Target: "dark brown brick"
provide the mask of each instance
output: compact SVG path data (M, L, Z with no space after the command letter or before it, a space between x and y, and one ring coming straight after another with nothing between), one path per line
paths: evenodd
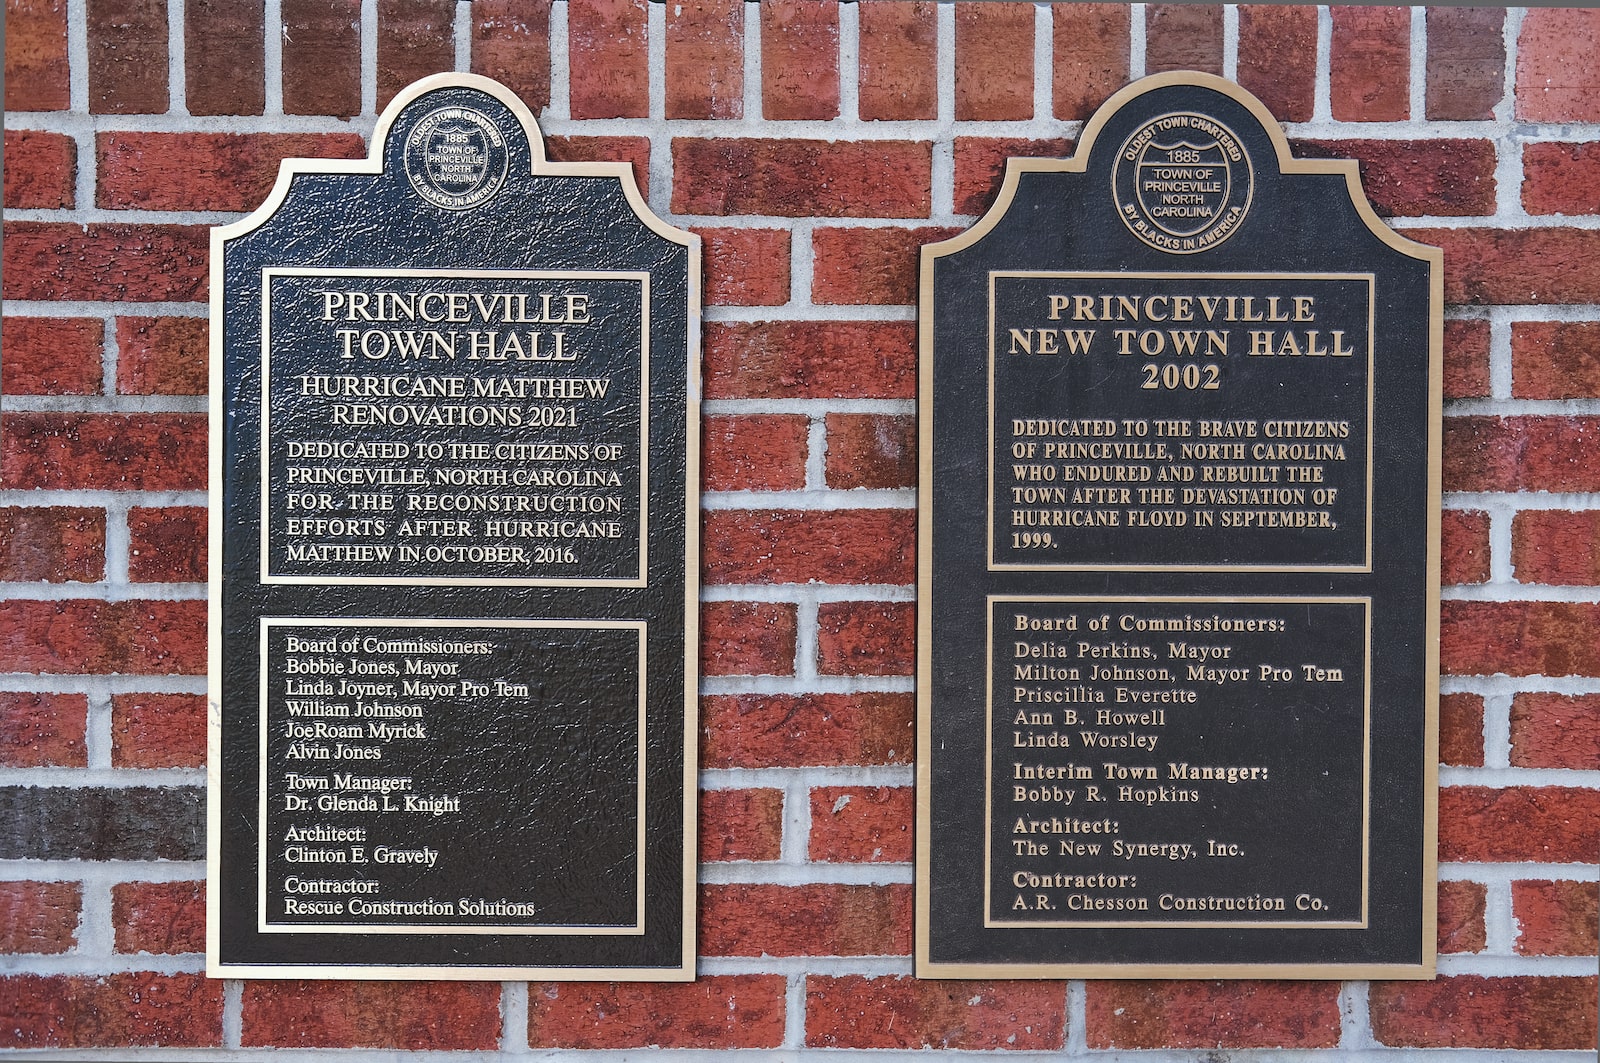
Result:
M201 395L208 391L209 323L205 317L119 317L115 323L118 349L117 388L120 394Z
M300 157L353 159L366 157L366 145L359 134L258 134L111 132L97 135L97 205L109 209L249 211L265 199L277 179L283 159Z
M75 204L76 142L66 135L50 132L8 129L4 133L4 177L3 204L6 209L71 209Z
M813 1048L910 1050L918 1055L929 1052L1018 1050L1036 1052L1059 1051L1065 1047L1066 984L1059 982L921 980L905 976L813 975L806 977L806 1045Z
M0 582L95 582L104 578L105 513L103 509L70 507L0 507Z
M1053 110L1055 117L1064 121L1085 121L1102 103L1128 80L1131 45L1130 7L1123 4L1099 3L1068 3L1052 5Z
M665 114L668 119L734 119L743 117L744 72L743 67L744 4L739 0L699 0L689 3L675 3L667 7L665 53Z
M283 29L282 62L283 108L286 114L353 116L361 110L361 79L360 0L280 0Z
M264 0L184 0L186 108L193 115L260 115L265 109Z
M25 599L0 600L0 630L7 634L0 642L0 671L45 674L204 674L206 663L205 602L192 600L166 600L105 602L93 600L42 601Z
M915 327L905 322L784 322L714 323L705 327L703 351L704 388L707 398L909 398L915 394Z
M1406 216L1469 216L1494 214L1496 207L1496 153L1491 140L1295 140L1295 154L1305 157L1356 158L1359 162L1363 188L1379 214Z
M1330 89L1332 117L1338 121L1400 121L1409 117L1410 43L1410 9L1390 6L1336 6L1332 8L1331 71Z
M1151 4L1146 10L1146 71L1152 73L1173 70L1193 69L1220 75L1223 68L1223 6L1215 4Z
M56 111L69 109L70 101L66 0L7 0L5 7L4 106L5 111Z
M205 418L192 415L95 415L40 413L14 413L7 416L5 437L0 438L0 479L9 486L22 489L189 490L201 488L206 484Z
M3 295L7 299L136 301L192 301L206 298L208 234L204 226L46 223L14 222L5 225Z
M890 415L829 413L826 419L827 450L825 475L828 486L835 489L888 489L916 486L918 474L918 445L916 421L912 418Z
M549 34L550 0L474 0L471 7L471 70L500 82L510 88L536 116L548 105L550 93L550 63ZM582 57L573 54L572 65L576 68ZM578 114L574 107L574 117L591 117Z
M1487 905L1486 889L1481 883L1466 881L1447 881L1438 882L1438 921L1437 944L1439 953L1474 953L1483 951L1486 946L1486 930L1485 917Z
M1334 1048L1339 1044L1341 1026L1338 982L1235 981L1103 981L1089 982L1086 1021L1090 1049Z
M643 0L568 0L569 106L573 119L593 119L623 117L649 117L648 4Z
M751 510L717 510L705 515L702 569L707 584L742 583L910 584L914 573L914 512L905 510L777 511Z
M454 69L454 26L455 0L377 0L377 107L381 111L397 93L412 82L430 74Z
M1504 92L1505 47L1503 32L1505 9L1493 7L1430 6L1426 12L1427 55L1426 60L1425 110L1428 120L1488 120Z
M1456 693L1440 696L1440 726L1439 755L1441 764L1456 766L1482 766L1484 762L1484 703L1481 695Z
M207 510L203 507L135 507L128 511L129 545L129 581L139 583L205 582L207 576Z
M533 983L528 986L528 1043L535 1049L615 1050L620 1049L776 1049L783 1041L786 1007L786 981L782 975L703 975L691 983Z
M826 675L911 675L915 669L915 639L916 615L913 603L901 602L842 601L823 603L817 607L818 671Z
M955 116L958 121L979 120L1024 120L1033 117L1033 79L1034 4L1007 2L987 1L955 3Z
M1284 122L1305 122L1313 118L1318 27L1318 10L1311 5L1245 4L1238 7L1238 40L1237 73L1239 83L1259 98L1277 119Z
M911 943L911 889L909 884L853 885L821 883L798 886L763 884L710 885L702 887L699 914L699 953L708 956L808 956L909 955Z
M0 859L37 860L195 860L204 859L203 791L194 787L104 787L0 786Z
M762 214L789 217L926 217L930 210L932 147L928 142L890 141L862 142L747 138L673 139L674 183L672 209L677 213L711 215Z
M89 111L94 114L157 114L168 110L168 40L167 7L165 0L87 0Z

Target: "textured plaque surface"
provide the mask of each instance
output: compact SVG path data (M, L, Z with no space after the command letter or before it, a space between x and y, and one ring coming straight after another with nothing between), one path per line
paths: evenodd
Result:
M213 233L213 349L209 971L222 976L682 979L693 977L695 603L697 598L698 242L650 213L624 164L547 164L533 116L502 86L471 75L442 75L413 84L383 113L365 162L290 161L261 210Z
M1201 73L1152 76L1120 92L1093 117L1070 161L1011 160L997 204L969 233L923 250L920 420L918 973L933 977L1427 977L1434 966L1441 279L1439 252L1396 236L1370 210L1351 163L1295 161L1271 114L1238 86Z

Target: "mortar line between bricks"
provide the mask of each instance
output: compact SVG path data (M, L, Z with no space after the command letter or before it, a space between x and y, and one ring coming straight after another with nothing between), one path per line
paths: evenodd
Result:
M783 306L739 307L729 306L710 308L703 314L703 320L712 323L764 324L771 322L799 321L808 323L821 322L864 323L887 322L912 322L916 320L915 307L901 304L876 306L837 304L809 305L792 302ZM700 222L691 220L686 223L691 227L699 227ZM798 278L791 276L791 285L795 284ZM808 275L803 281L811 282Z
M1370 1031L1370 1016L1367 1004L1369 983L1365 981L1347 981L1339 987L1339 1003L1341 1026L1338 1048L1344 1050L1374 1047L1375 1042Z
M1049 4L1036 4L1033 13L1033 81L1032 116L1035 120L1054 118L1053 16Z
M91 767L35 767L24 768L0 767L0 786L73 788L90 787L120 789L175 787L204 787L207 782L205 768L124 768L95 766Z
M1313 90L1313 125L1331 123L1331 62L1332 18L1330 8L1326 5L1317 7L1317 34L1315 68Z
M278 117L283 115L282 80L282 0L264 0L263 38L264 92L264 117Z
M838 57L839 71L839 116L843 119L860 120L859 100L860 80L860 25L858 4L842 3L837 8L839 39Z
M945 141L952 135L955 122L956 41L954 5L940 4L935 7L935 92L936 102L934 127L937 131L936 142ZM938 209L939 200L933 200L934 209Z
M1600 865L1575 863L1500 862L1491 863L1446 861L1439 864L1440 881L1474 881L1486 884L1499 884L1509 886L1511 882L1530 880L1572 881L1593 881L1596 867Z
M548 16L549 22L550 79L549 88L549 101L543 115L536 116L542 128L547 117L559 120L571 120L570 31L570 5L565 2L552 3ZM652 158L654 153L652 141Z
M792 1050L804 1049L806 1036L806 984L808 971L803 970L785 972L785 1018L783 1040L783 1045Z
M114 732L112 695L104 691L91 691L86 698L85 741L85 758L87 771L113 771ZM75 769L72 778L72 784L77 782L83 769Z
M1513 546L1513 526L1516 510L1506 505L1499 504L1486 507L1489 518L1489 542L1490 582L1496 585L1513 585L1516 581L1512 556Z
M1488 400L1500 408L1512 399L1513 381L1513 356L1511 320L1501 307L1490 308L1489 319L1489 370L1491 395Z
M0 506L32 508L65 507L103 507L121 503L125 498L129 506L163 507L205 507L209 499L204 491L119 491L85 488L81 489L0 489Z
M811 784L804 773L797 773L785 780L782 787L783 801L782 831L778 862L793 867L805 867L809 859L810 817L809 812L809 799Z
M452 16L453 71L458 73L471 72L471 30L472 26L471 7L469 0L455 0ZM552 55L552 70L554 67L554 59Z
M360 0L359 14L360 22L360 43L359 50L361 93L361 117L374 122L376 115L378 62L377 49L377 25L378 21L377 0ZM368 138L372 127L368 126Z
M116 335L116 318L110 314L101 318L102 335L101 356L102 379L101 384L101 396L88 396L84 398L108 398L118 394L117 363L120 356L120 347Z
M1491 112L1498 124L1512 126L1515 121L1516 79L1520 38L1524 12L1521 7L1508 7L1502 28L1502 41L1505 54L1501 98Z
M1559 768L1503 767L1466 767L1444 766L1439 769L1440 787L1474 786L1501 788L1530 786L1541 787L1600 789L1600 769L1591 770ZM1600 862L1600 851L1596 851L1596 860Z
M1088 1053L1087 1032L1087 987L1082 979L1074 979L1067 982L1065 1008L1065 1030L1066 1034L1064 1048L1067 1055L1074 1058Z
M1147 25L1146 4L1136 3L1130 7L1129 64L1129 81L1136 81L1145 76L1147 72Z
M1519 935L1517 922L1514 915L1514 904L1512 894L1512 884L1516 879L1485 882L1485 912L1484 917L1485 935L1484 950L1499 955L1512 953Z
M1593 956L1525 956L1512 953L1486 953L1453 953L1440 956L1438 962L1440 977L1473 976L1487 978L1552 978L1593 976L1595 960ZM1521 1060L1519 1053L1511 1059ZM1508 921L1515 925L1513 919L1508 915Z
M911 884L913 880L913 865L885 863L859 864L808 862L804 863L731 861L714 863L701 863L699 867L700 885L775 885L788 886L811 885L847 885L878 886Z
M205 584L122 584L108 583L0 583L0 600L48 601L52 602L88 600L106 602L145 601L188 601L203 600L207 597Z
M914 509L918 503L913 489L882 489L852 488L841 490L826 489L817 490L757 492L751 491L707 491L701 495L701 508L705 511L786 509L800 509L816 511L833 511L867 509Z
M1445 587L1441 592L1441 600L1487 602L1506 604L1540 602L1587 604L1600 603L1600 587L1573 587L1515 583L1495 583L1478 585Z
M102 395L28 396L12 396L7 398L4 408L7 413L74 413L115 415L120 414L203 414L208 412L209 404L205 396L156 396L106 394Z
M224 996L222 1022L223 1046L237 1051L242 1045L242 1014L243 980L229 979L224 982L223 991Z
M1511 765L1510 756L1513 746L1510 725L1510 712L1515 696L1506 692L1484 695L1483 701L1484 707L1483 734L1485 768L1500 769L1509 769Z
M1510 510L1571 509L1600 508L1600 493L1586 492L1553 492L1531 491L1525 494L1513 492L1451 492L1444 496L1444 509L1467 509L1503 506Z
M1413 121L1426 121L1427 32L1426 27L1426 7L1414 6L1409 10L1408 45L1409 69L1408 86L1408 117Z
M0 673L0 692L50 693L55 694L86 694L103 692L114 696L120 694L176 694L205 695L207 691L205 676L141 675L92 675L17 673Z
M714 584L709 586L703 585L700 600L704 602L725 601L752 601L792 603L811 602L817 603L849 601L911 602L915 600L915 587L908 585L857 584Z
M168 27L168 113L188 119L186 88L186 45L184 26L186 20L185 0L166 0Z
M1554 693L1572 695L1583 695L1600 692L1600 677L1547 677L1543 676L1515 677L1503 675L1487 676L1441 676L1441 693L1473 693L1477 694L1516 693Z
M79 929L76 948L60 958L93 963L115 962L119 958L116 950L112 890L115 882L98 876L81 880L81 903Z
M916 399L885 399L811 398L781 399L707 399L702 402L702 412L707 415L772 414L794 414L814 418L824 417L828 413L916 414Z
M101 317L108 320L123 316L154 316L209 317L209 304L205 302L117 302L86 300L43 301L39 300L5 300L5 317Z
M161 975L202 974L205 968L204 955L199 953L157 954L144 953L97 955L76 955L70 953L54 955L34 955L27 958L32 962L6 967L5 974L31 974L43 976L95 976L113 974L150 973ZM111 1057L117 1059L125 1058L119 1054ZM86 1057L73 1056L68 1058L81 1059Z
M882 676L820 677L808 683L802 683L785 676L703 677L698 692L703 696L758 694L765 695L852 694L875 693L914 693L913 677L908 676Z
M100 861L0 859L0 878L8 880L61 881L95 882L108 885L128 881L167 882L197 881L204 878L206 869L203 861Z
M820 786L906 787L914 784L914 769L909 765L808 765L795 767L739 768L701 768L698 774L698 784L701 790L711 791Z
M529 984L524 981L506 981L501 983L500 1011L502 1024L500 1046L502 1052L517 1056L527 1055L530 1050L528 1042L529 1008Z
M1239 31L1238 8L1237 4L1227 4L1222 7L1222 26L1223 38L1222 71L1223 77L1234 82L1238 81L1238 63Z

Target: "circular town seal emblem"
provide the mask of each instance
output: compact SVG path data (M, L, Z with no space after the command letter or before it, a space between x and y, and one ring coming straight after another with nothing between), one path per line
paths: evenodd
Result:
M477 206L494 196L503 184L509 163L505 137L489 118L474 109L448 105L425 115L408 134L404 154L405 170L411 185L426 201L449 210L464 210Z
M1238 137L1218 120L1197 113L1170 113L1155 118L1138 127L1121 146L1113 163L1112 184L1118 215L1134 235L1150 246L1174 254L1196 253L1216 246L1235 233L1249 209L1253 191L1253 173L1250 159Z

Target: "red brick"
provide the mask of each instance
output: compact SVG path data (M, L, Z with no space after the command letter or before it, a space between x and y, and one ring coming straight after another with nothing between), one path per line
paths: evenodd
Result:
M916 326L908 322L802 322L709 323L704 329L703 367L706 398L909 398L915 395Z
M1585 215L1600 213L1600 141L1581 142L1541 142L1524 144L1522 152L1523 178L1521 198L1525 211L1536 215L1567 214Z
M1238 7L1237 79L1240 85L1258 97L1280 122L1310 122L1314 112L1315 71L1318 33L1318 12L1312 6L1266 4L1246 4Z
M1540 122L1592 122L1600 120L1600 97L1593 89L1600 80L1600 10L1567 8L1563 9L1530 9L1524 16L1517 48L1516 95L1515 112L1519 119Z
M863 510L831 511L767 511L761 510L713 511L705 515L702 570L708 584L735 583L909 584L914 577L915 512L907 510Z
M1441 570L1441 582L1445 584L1466 584L1486 582L1490 577L1489 556L1490 550L1488 538L1490 524L1488 514L1481 511L1444 510L1441 516L1442 561Z
M781 853L784 810L783 790L764 788L741 790L706 790L699 794L699 859L703 862L732 861L776 861Z
M859 19L858 105L861 120L925 120L937 118L936 3L926 1L877 0L856 5Z
M137 601L107 602L83 600L43 601L12 599L0 603L0 669L9 672L106 675L115 673L204 675L206 665L205 603L200 601Z
M112 886L112 920L115 931L115 948L118 953L144 953L162 955L205 952L205 883L197 881L170 882L122 882Z
M1007 159L1011 157L1050 158L1064 158L1072 153L1074 141L1064 138L1045 139L956 137L953 147L953 211L958 214L981 215L991 207L1003 181Z
M775 491L798 490L805 487L808 450L809 419L802 415L766 415L710 416L703 421L702 465L702 488L709 491Z
M649 116L648 6L645 0L568 0L569 107L572 119L590 119Z
M1515 881L1512 885L1513 915L1520 929L1515 944L1516 953L1525 955L1594 956L1600 948L1600 935L1597 931L1597 922L1600 918L1600 885L1589 881L1531 881Z
M289 114L352 116L361 110L361 0L281 0L283 36L281 77L284 113Z
M7 112L67 110L70 104L66 1L62 0L5 0L4 108Z
M1150 5L1146 10L1146 72L1153 73L1174 70L1198 70L1219 75L1223 73L1223 7L1213 4L1168 3Z
M825 475L828 486L835 489L871 488L876 489L910 488L916 486L918 474L917 427L915 418L890 415L856 414L828 414L826 418L827 449Z
M1428 120L1488 120L1493 118L1493 110L1504 94L1505 49L1503 31L1505 10L1494 7L1432 6L1426 10L1427 53L1426 60L1425 110Z
M197 301L206 298L208 230L203 226L126 224L79 224L14 222L5 225L3 297L7 299L137 301Z
M86 743L87 698L81 694L54 694L23 692L0 692L0 766L15 768L46 767L87 767Z
M735 119L743 117L744 72L743 61L744 5L741 0L697 0L669 5L666 9L665 73L665 116L669 119Z
M1438 883L1437 947L1440 953L1481 953L1486 946L1486 932L1485 917L1487 902L1485 885L1476 882L1444 880Z
M894 227L817 228L812 237L813 267L812 302L822 304L912 305L916 304L920 272L920 249L923 244L944 240L962 230L943 227L900 228Z
M591 985L576 983L533 983L528 986L528 1043L534 1049L754 1049L779 1047L783 1040L786 1010L787 979L780 975L705 975L690 983L606 983Z
M1086 1030L1090 1049L1207 1048L1331 1048L1338 1045L1340 1034L1339 984L1334 982L1236 981L1098 981L1088 983Z
M131 582L204 582L207 577L207 510L203 507L132 508L127 516L130 535L129 560L129 578Z
M1443 363L1443 390L1446 399L1489 397L1491 391L1489 362L1490 326L1486 320L1447 320L1444 324Z
M184 0L186 107L191 115L260 115L265 109L264 1L256 0Z
M11 395L98 394L102 389L103 322L92 318L35 318L14 316L3 318L3 354L0 358L0 392Z
M1600 675L1600 645L1592 637L1600 625L1600 605L1575 602L1484 602L1452 601L1443 603L1441 614L1441 669L1445 674L1460 675Z
M0 507L0 582L96 582L104 578L105 513L103 509L59 507Z
M207 704L204 695L139 693L114 695L112 699L112 764L119 768L196 768L206 766Z
M1411 11L1406 7L1333 6L1332 17L1330 98L1333 118L1338 121L1400 121L1409 118L1410 41Z
M915 646L916 616L914 603L843 601L822 603L818 608L818 671L825 675L912 675L915 669Z
M550 63L549 32L550 0L475 0L471 7L471 71L500 82L510 88L536 116L548 106L550 94ZM573 53L571 60L575 67L580 57Z
M914 745L914 704L910 694L868 692L855 694L761 695L712 696L701 699L701 765L707 768L749 768L839 765L911 764Z
M910 787L816 787L810 792L811 830L808 845L808 859L819 862L877 863L882 862L910 863L913 855L912 823L915 817L915 793Z
M796 637L796 609L792 603L721 601L701 603L701 674L708 676L739 675L794 675Z
M1512 389L1514 397L1530 399L1559 399L1600 397L1600 321L1562 322L1529 321L1512 323Z
M168 109L168 17L166 0L87 0L88 74L89 111L93 114L161 114Z
M596 161L619 161L629 163L642 196L649 197L649 165L651 149L648 138L628 136L568 136L552 135L546 137L545 144L548 158L553 161L573 162Z
M15 489L186 490L204 488L206 481L205 417L189 415L96 415L37 413L14 413L7 415L7 431L0 443L0 480Z
M76 882L0 881L0 950L7 954L61 954L72 950L77 944L76 936L82 904L82 886Z
M1591 862L1600 844L1600 791L1575 788L1522 786L1499 788L1484 786L1446 786L1439 793L1439 858L1443 861L1478 862Z
M790 297L790 232L779 229L743 229L698 227L694 230L702 237L703 296L708 305L772 306L787 303Z
M1098 3L1072 3L1052 6L1053 111L1056 118L1066 121L1085 121L1108 97L1129 80L1131 33L1129 8L1122 4Z
M1459 304L1584 304L1600 302L1600 231L1551 227L1523 229L1410 229L1405 234L1412 239L1440 247L1444 250L1446 303Z
M759 5L762 76L762 117L769 121L834 119L839 116L839 13L837 0L767 0Z
M413 1051L490 1050L498 1047L501 1023L499 1012L500 989L497 983L272 980L245 982L242 1003L242 1045L249 1046L405 1049Z
M1484 703L1481 695L1456 693L1440 696L1440 725L1439 756L1441 764L1456 766L1482 766L1484 762Z
M1295 140L1295 154L1304 157L1358 158L1363 188L1379 215L1418 216L1465 216L1493 214L1496 210L1495 147L1489 140Z
M110 132L97 135L98 175L97 206L111 209L252 211L266 198L277 178L281 161L287 158L365 158L367 147L359 134L258 134Z
M205 317L118 317L116 324L116 339L118 348L117 389L120 394L201 395L208 391L209 325Z
M1515 767L1593 770L1600 761L1600 696L1529 693L1518 693L1513 700L1510 716L1511 765Z
M69 209L75 206L76 145L72 138L62 134L39 131L7 129L4 133L4 153L5 157L3 203L5 209Z
M431 74L454 69L454 26L455 0L377 0L377 106L380 112L398 92L414 81Z
M1525 510L1514 515L1512 529L1512 561L1517 580L1523 583L1569 585L1600 585L1600 511Z
M959 120L1025 120L1033 117L1034 4L1026 3L988 1L980 3L964 2L955 4L955 118Z
M1066 985L1060 982L918 980L909 976L811 975L806 980L806 1046L818 1048L1051 1051L1065 1048Z
M1446 417L1443 444L1443 478L1445 491L1563 491L1586 492L1600 489L1600 421L1594 418L1545 416L1504 418L1474 417Z
M699 914L699 953L705 956L840 956L873 955L904 956L910 953L912 892L909 884L849 885L819 883L797 886L762 884L709 885L702 887Z
M1596 1043L1596 977L1493 977L1458 975L1420 982L1372 982L1368 1002L1372 1032L1380 1044L1429 1048L1547 1049L1592 1049Z
M0 1049L69 1049L156 1046L165 1049L221 1046L224 983L198 973L158 974L150 971L101 975L46 975L20 974L0 977Z
M737 138L707 139L673 139L674 188L671 207L676 213L707 215L763 214L787 217L926 217L930 210L931 143L887 140L866 142Z

